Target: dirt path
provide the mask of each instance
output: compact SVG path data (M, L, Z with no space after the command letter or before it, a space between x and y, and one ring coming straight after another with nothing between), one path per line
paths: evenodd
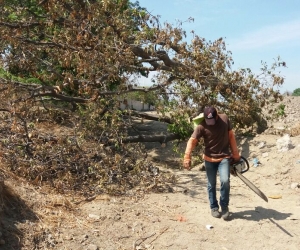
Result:
M123 249L165 249L172 250L187 249L191 250L204 249L299 249L300 243L300 232L299 228L300 212L300 193L298 188L291 188L292 183L300 183L300 166L299 162L300 136L292 138L294 148L284 153L278 153L276 143L278 136L264 135L247 142L248 144L247 150L250 158L254 156L259 157L261 164L257 168L253 167L244 175L262 190L269 198L269 203L265 202L247 187L238 177L231 177L230 221L216 219L211 216L207 197L205 172L199 171L197 167L190 171L174 171L163 169L176 175L177 183L173 184L171 193L148 194L142 197L130 198L100 198L80 206L81 215L86 218L89 226L84 231L72 230L65 230L63 234L71 233L73 238L61 244L70 249L104 249L108 250ZM255 145L261 141L265 142L266 153ZM211 230L206 229L208 225L212 226Z

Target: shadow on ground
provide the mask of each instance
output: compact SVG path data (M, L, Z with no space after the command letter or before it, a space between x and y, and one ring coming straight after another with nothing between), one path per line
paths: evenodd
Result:
M239 212L235 212L231 217L231 221L233 219L242 219L255 221L268 220L286 234L291 237L293 237L294 236L276 222L275 221L285 220L293 214L289 213L282 213L277 211L273 209L267 209L259 206L252 210L248 210Z
M0 213L0 231L2 235L0 249L5 250L12 250L10 249L18 250L22 249L23 245L23 232L17 228L17 224L27 221L33 222L38 220L38 219L34 212L26 205L25 201L20 198L11 188L5 185L3 180L0 191L1 202Z
M248 210L239 212L235 212L232 217L233 219L236 218L241 218L247 220L258 221L267 219L284 220L291 216L293 214L289 213L282 213L272 209L267 209L259 206L252 210Z

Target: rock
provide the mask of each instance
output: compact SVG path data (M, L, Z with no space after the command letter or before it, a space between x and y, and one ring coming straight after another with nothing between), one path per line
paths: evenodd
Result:
M0 245L4 245L5 244L5 240L1 239L0 240Z
M89 244L87 248L87 250L99 250L99 247L98 246L93 244Z
M114 217L115 222L116 221L121 220L121 215L120 214L116 214Z
M66 241L67 240L71 240L75 239L72 235L68 235L64 237Z
M93 214L89 214L89 218L96 219L94 220L99 220L100 218L100 216Z
M289 150L291 147L292 149L292 145L290 137L288 134L285 134L284 136L278 139L276 143L278 151L279 152L285 152Z

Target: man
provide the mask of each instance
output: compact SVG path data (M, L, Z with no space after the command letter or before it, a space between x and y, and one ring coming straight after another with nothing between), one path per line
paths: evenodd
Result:
M230 158L232 157L234 161L240 161L240 156L237 147L236 140L232 128L232 126L226 114L218 114L216 109L212 106L208 106L204 108L204 120L196 127L187 144L184 159L184 168L190 170L191 164L191 155L192 151L196 146L200 138L203 137L205 149L203 157L205 162L206 175L208 183L207 186L208 194L212 216L218 218L222 217L224 220L228 220L229 216L229 211L228 207L229 203L230 185ZM216 194L216 190L217 172L219 172L220 178L220 201L218 205ZM221 214L219 211L219 204L221 207ZM232 150L230 154L229 148Z

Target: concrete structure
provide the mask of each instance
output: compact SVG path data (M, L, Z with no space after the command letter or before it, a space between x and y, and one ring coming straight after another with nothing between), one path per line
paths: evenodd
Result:
M119 105L122 110L126 109L130 109L138 111L148 111L155 110L155 108L154 106L147 103L146 103L139 101L128 99L122 99L124 100L120 100L120 105Z

